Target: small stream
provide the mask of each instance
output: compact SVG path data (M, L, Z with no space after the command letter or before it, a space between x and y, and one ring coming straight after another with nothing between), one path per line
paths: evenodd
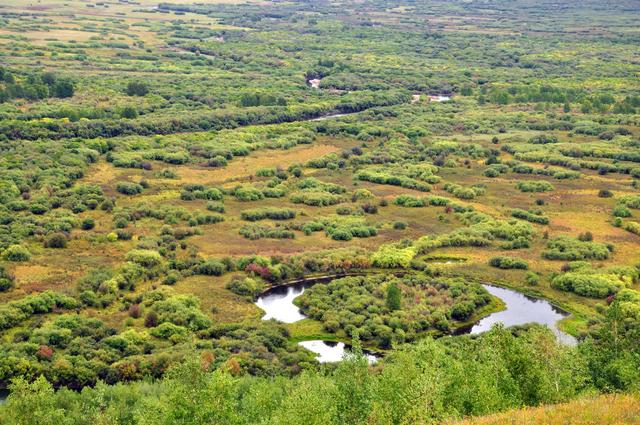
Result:
M489 330L494 323L502 323L507 327L532 323L542 324L548 326L563 344L574 345L578 342L575 338L559 330L557 325L558 321L570 315L545 300L528 296L516 291L491 285L484 284L485 289L494 296L500 298L505 304L505 310L494 313L464 328L458 329L454 334L478 334ZM301 281L288 285L277 286L268 290L257 299L256 305L266 312L262 320L276 319L284 323L294 323L307 317L293 304L294 299L301 295L306 289L318 283L326 283L337 277L323 277ZM317 354L319 362L338 362L350 347L342 343L317 340L300 342L300 345ZM376 356L372 353L365 352L370 362L375 362Z

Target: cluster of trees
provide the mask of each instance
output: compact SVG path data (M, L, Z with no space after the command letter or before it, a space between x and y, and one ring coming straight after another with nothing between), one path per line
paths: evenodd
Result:
M68 79L61 78L52 73L48 72L42 74L34 73L26 75L20 75L3 67L0 67L0 104L13 99L25 99L33 101L51 97L62 98L73 97L75 89L74 84Z
M347 96L334 105L317 104L305 105L298 105L294 108L286 106L271 106L199 112L174 117L170 119L145 115L135 119L112 120L102 119L73 122L26 122L18 120L4 120L0 125L0 136L12 140L24 139L35 140L42 138L56 139L83 138L89 139L103 137L107 138L130 135L149 136L159 134L172 134L184 132L219 130L241 126L282 123L306 120L330 113L346 113L362 111L374 107L406 103L410 96L404 91L394 92L387 92L383 94L371 93L361 93L358 97Z
M219 362L211 350L205 350L172 367L161 381L112 385L99 382L96 387L77 392L64 389L56 391L44 377L30 383L24 379L14 381L7 404L0 407L3 418L10 425L23 423L82 424L108 419L118 424L171 424L177 422L196 425L214 422L242 425L265 421L275 424L305 423L314 424L365 424L439 422L468 416L483 415L512 408L562 402L597 391L633 390L639 381L636 337L638 326L619 328L623 320L622 305L631 302L619 300L607 309L606 319L593 330L591 338L576 347L561 346L549 331L540 327L512 330L497 328L478 337L461 337L436 340L428 338L391 353L373 371L358 350L338 365L321 371L307 370L292 378L246 376L238 373L239 356ZM229 327L218 334L233 335L235 328Z
M606 298L613 295L637 282L640 277L640 269L632 267L619 267L599 269L593 268L590 263L583 261L574 261L566 264L563 268L563 273L553 277L552 282L553 287L564 291L573 292L583 296L594 298Z
M516 220L500 220L483 213L471 211L467 211L456 214L466 226L445 234L424 236L415 241L413 245L418 253L425 253L438 248L445 247L475 246L479 247L492 245L494 241L502 241L499 248L506 249L519 249L528 247L535 233L533 227L528 223Z
M410 273L399 278L386 274L336 279L326 284L313 286L305 291L296 301L306 315L322 322L325 329L330 332L340 332L352 337L357 335L362 341L374 344L382 348L390 348L393 344L413 340L421 333L431 330L447 332L455 325L455 321L468 319L479 308L490 302L490 296L481 285L452 280L436 279L420 273L414 274Z

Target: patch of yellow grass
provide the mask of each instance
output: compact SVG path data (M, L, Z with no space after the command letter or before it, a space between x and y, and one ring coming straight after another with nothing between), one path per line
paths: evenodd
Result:
M636 395L607 395L597 397L585 398L562 404L515 410L499 414L463 420L456 422L448 422L449 425L535 425L541 424L550 425L623 425L640 424L640 397Z

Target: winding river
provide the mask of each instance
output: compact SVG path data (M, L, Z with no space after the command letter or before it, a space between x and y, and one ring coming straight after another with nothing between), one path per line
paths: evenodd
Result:
M575 338L561 331L557 325L558 321L570 315L545 300L528 296L516 291L491 285L484 284L485 289L494 296L500 298L505 304L505 309L499 312L493 313L464 328L458 329L455 334L477 334L489 330L494 323L503 323L506 327L533 323L542 324L548 326L563 344L573 345L577 342ZM294 299L301 295L306 289L318 283L325 283L336 277L326 277L317 279L311 279L269 289L257 299L256 305L266 312L262 320L275 319L285 323L294 323L307 317L293 304ZM300 342L300 345L317 354L318 362L338 362L350 347L342 343L317 340ZM370 362L375 362L376 356L372 353L365 353Z

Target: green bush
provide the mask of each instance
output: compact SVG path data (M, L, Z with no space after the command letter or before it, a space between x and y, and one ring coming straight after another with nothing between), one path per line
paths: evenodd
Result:
M144 190L141 184L130 182L118 182L116 188L119 193L126 195L135 195L140 193Z
M536 144L553 144L558 143L558 138L552 135L542 134L541 135L535 136L529 139L527 143Z
M255 187L251 186L240 186L234 190L234 195L238 200L246 202L251 201L255 201L259 200L264 199L265 196L261 190Z
M255 279L249 278L242 279L234 279L227 284L226 288L232 292L238 295L245 296L252 298L258 297L257 296L264 291L264 285L259 281Z
M291 202L298 204L304 204L310 206L328 206L337 204L343 202L344 200L342 196L327 192L310 189L293 192L290 197Z
M247 224L249 225L244 225L240 228L239 233L244 237L251 240L255 240L263 238L280 239L291 239L295 238L295 234L291 231L283 228L277 227L273 227L265 226L254 224Z
M6 291L10 289L14 286L15 282L15 278L13 274L8 270L7 270L5 266L0 265L0 292Z
M157 251L142 249L138 249L130 251L126 254L126 260L140 265L144 267L154 267L160 265L162 262L162 257Z
M605 260L611 255L610 247L601 243L585 241L585 242L570 237L562 236L549 241L547 245L547 251L543 251L543 257L552 260L564 260L568 261L583 260Z
M253 209L245 210L241 212L241 219L249 221L256 221L264 219L281 220L285 220L295 218L296 212L293 210L286 208L266 207L261 208L257 208Z
M511 215L516 218L522 219L534 223L541 224L545 225L549 223L549 218L541 211L527 211L519 209L515 209L511 211Z
M212 259L208 259L195 266L194 271L196 274L205 275L216 276L220 276L227 271L227 266L222 262L218 260Z
M493 267L504 269L519 269L524 270L528 269L528 263L522 259L515 257L496 256L489 259L489 264Z
M549 183L545 181L528 181L524 182L519 182L515 185L517 189L523 192L545 192L554 190L554 186Z
M44 241L44 248L55 248L57 249L66 248L68 241L67 236L62 233L54 233L47 236Z
M400 206L407 207L422 207L426 206L426 202L423 198L419 198L409 195L399 195L394 201L395 204Z
M29 251L26 247L19 245L11 245L4 251L2 255L5 260L15 262L21 262L28 261L32 257Z
M375 253L373 253L371 257L373 265L382 268L408 268L416 253L414 247L404 247L404 248L394 244L388 244L386 245L381 245Z

